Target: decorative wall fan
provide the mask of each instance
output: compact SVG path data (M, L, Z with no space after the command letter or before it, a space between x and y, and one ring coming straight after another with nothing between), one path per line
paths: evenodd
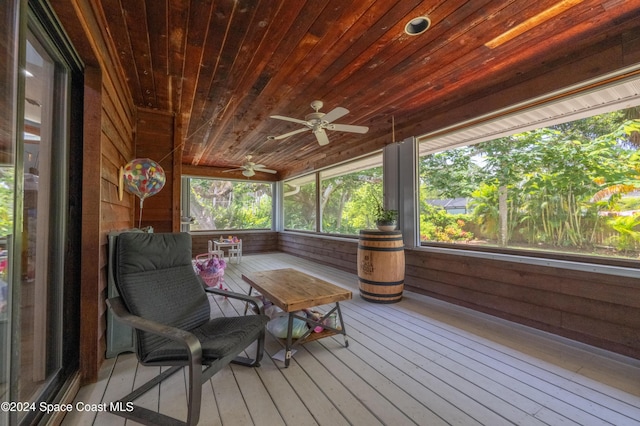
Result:
M255 172L262 172L274 174L278 171L265 168L265 166L261 164L257 164L251 161L252 156L247 154L245 163L237 168L226 170L224 172L238 171L242 170L242 174L247 177L251 177L255 175Z
M368 127L362 126L339 124L334 124L333 121L339 119L350 112L345 108L337 107L326 114L318 111L323 107L323 101L316 100L311 103L311 107L315 112L308 114L304 120L278 115L272 115L271 118L288 121L300 124L306 127L277 136L270 137L276 140L283 139L296 134L311 130L320 145L325 145L329 143L329 140L325 130L329 130L364 134L368 131Z

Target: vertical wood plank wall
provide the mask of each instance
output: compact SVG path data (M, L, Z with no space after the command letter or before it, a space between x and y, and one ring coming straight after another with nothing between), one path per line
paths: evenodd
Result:
M173 153L174 139L174 114L160 111L138 108L137 113L136 149L135 158L149 158L159 163L166 173L166 184L160 192L144 200L142 214L141 227L153 226L154 232L173 232L173 218L172 209L174 189L174 174ZM140 210L139 201L136 197L135 202L135 213L134 224L138 227Z

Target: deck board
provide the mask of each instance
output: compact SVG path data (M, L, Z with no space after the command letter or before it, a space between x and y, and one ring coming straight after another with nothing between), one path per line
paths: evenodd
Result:
M640 425L640 361L608 352L406 291L401 302L387 305L366 302L358 296L356 275L281 253L243 256L242 264L229 264L225 276L225 285L232 290L245 293L250 289L240 276L245 272L292 267L351 290L355 294L352 300L340 302L350 347L344 348L344 336L337 335L298 346L289 368L270 357L282 349L280 341L267 334L265 356L259 369L232 365L219 372L203 388L201 425L420 425L493 425L502 424L541 425ZM134 354L123 354L104 363L98 382L81 388L76 401L91 403L110 402L128 392L132 386L155 372L157 368L138 366ZM141 405L185 418L185 374L178 373L168 382L146 394ZM63 424L124 425L123 420L109 413L73 413L66 416ZM212 295L209 299L217 316L243 314L245 304Z

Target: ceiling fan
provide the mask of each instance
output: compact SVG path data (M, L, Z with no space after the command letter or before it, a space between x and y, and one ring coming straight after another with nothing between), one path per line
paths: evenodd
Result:
M262 172L274 174L278 172L275 170L265 168L265 166L261 164L257 164L251 161L253 155L247 155L245 163L237 168L226 170L224 172L238 171L242 170L242 174L247 177L251 177L255 175L255 172Z
M277 136L269 137L272 139L277 140L286 138L296 134L311 130L320 145L325 145L329 143L329 140L325 130L330 130L365 134L368 130L368 127L362 126L339 124L334 124L333 121L339 119L350 112L345 108L337 107L326 114L318 111L323 107L323 101L316 100L311 103L311 107L315 112L306 115L304 120L278 115L272 115L271 118L288 121L300 124L306 127Z

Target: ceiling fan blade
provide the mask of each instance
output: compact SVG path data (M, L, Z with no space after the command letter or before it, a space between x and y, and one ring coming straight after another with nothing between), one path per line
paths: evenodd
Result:
M287 121L305 125L308 123L304 120L302 120L290 117L283 116L277 115L272 115L271 118Z
M226 172L238 171L245 170L245 168L243 167L239 167L241 168L237 168L226 170L224 170L223 173Z
M284 139L296 134L304 132L310 130L307 128L301 128L281 135L275 136L274 137L275 141L276 140Z
M349 112L350 111L345 108L340 107L336 107L331 111L326 114L322 117L322 120L328 123L340 118L349 113Z
M323 128L313 132L314 133L319 144L319 145L323 146L328 144L329 140L326 133Z
M326 126L326 129L345 132L359 133L363 134L368 132L369 128L365 126L348 125L342 124L331 124Z
M276 170L268 169L256 166L255 171L276 174L277 172Z

